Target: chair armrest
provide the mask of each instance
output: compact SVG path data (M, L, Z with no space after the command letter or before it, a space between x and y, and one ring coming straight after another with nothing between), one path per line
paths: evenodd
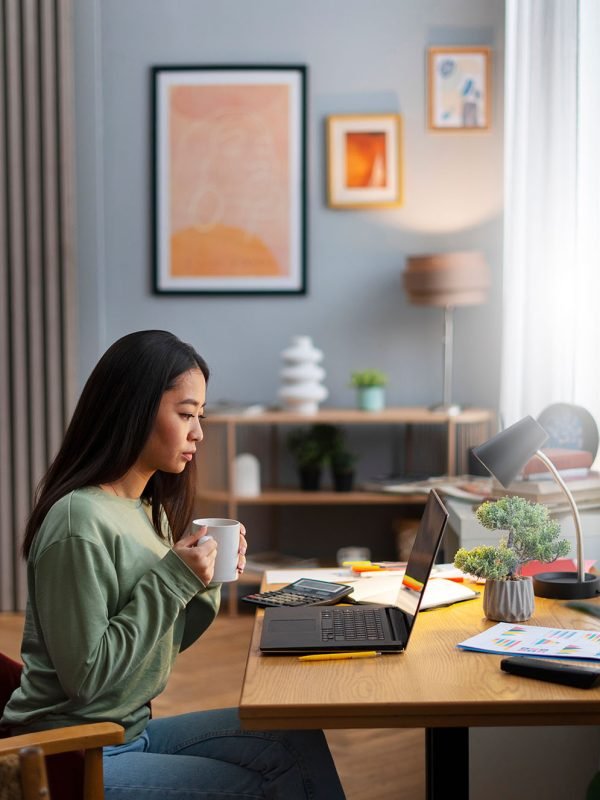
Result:
M31 746L39 746L43 751L45 755L49 755L77 750L83 750L110 745L122 744L124 740L124 728L116 723L106 722L88 724L51 729L0 739L0 756L18 752L21 748Z

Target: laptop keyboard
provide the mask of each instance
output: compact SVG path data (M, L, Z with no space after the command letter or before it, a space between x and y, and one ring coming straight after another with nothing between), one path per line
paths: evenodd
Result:
M341 641L345 640L356 641L375 641L384 639L382 619L383 609L364 609L352 607L329 608L321 612L321 635L322 641Z

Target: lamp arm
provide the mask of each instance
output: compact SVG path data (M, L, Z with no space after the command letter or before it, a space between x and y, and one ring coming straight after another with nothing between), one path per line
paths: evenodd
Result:
M585 567L583 547L583 539L581 522L575 501L570 491L551 460L541 451L537 449L535 456L541 460L546 466L552 475L554 479L565 493L573 514L576 535L577 549L577 578L579 582L585 581Z

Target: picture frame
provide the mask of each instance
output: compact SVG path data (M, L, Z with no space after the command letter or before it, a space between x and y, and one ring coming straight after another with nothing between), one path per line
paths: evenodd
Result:
M153 134L153 292L161 294L306 294L306 65L236 65L166 66L151 67Z
M332 115L327 118L327 193L328 205L333 208L344 209L398 207L403 203L402 121L399 114L356 114Z
M433 131L485 131L491 127L491 48L483 46L463 47L428 47L428 128Z

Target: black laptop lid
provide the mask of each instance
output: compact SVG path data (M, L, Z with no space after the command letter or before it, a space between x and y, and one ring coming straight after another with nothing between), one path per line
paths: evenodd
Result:
M435 560L448 518L448 513L436 491L432 489L429 494L414 543L408 560L406 570L396 600L396 605L402 612L404 620L403 627L406 631L406 646L422 601L425 587Z

